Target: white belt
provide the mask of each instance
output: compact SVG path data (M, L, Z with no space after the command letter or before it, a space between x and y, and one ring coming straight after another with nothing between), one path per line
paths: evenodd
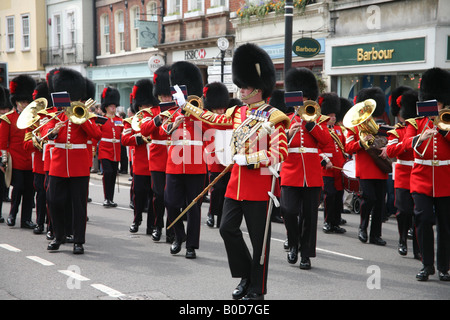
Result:
M87 145L85 144L81 144L61 143L55 143L55 147L57 148L66 149L86 149L87 147Z
M318 153L318 149L316 148L315 148L298 147L294 148L289 148L288 151L290 153Z
M101 141L109 142L114 143L119 143L120 141L120 139L113 139L105 138L101 138Z
M197 146L201 146L203 145L203 141L189 140L178 140L176 141L171 141L171 145L186 145Z
M395 163L408 166L413 166L414 162L414 161L411 160L411 161L397 159L397 162Z
M441 166L450 165L450 160L427 160L415 159L414 161L415 163L430 166Z
M156 140L152 139L151 142L152 144L163 145L170 146L172 142L171 140Z

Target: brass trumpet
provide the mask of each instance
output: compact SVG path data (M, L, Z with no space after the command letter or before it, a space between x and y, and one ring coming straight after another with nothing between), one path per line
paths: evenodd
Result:
M195 95L190 95L187 100L187 104L191 104L192 106L197 107L203 109L203 102L202 98ZM165 111L161 113L162 116L166 116L167 117L163 122L161 126L164 128L164 124L165 126L173 117L177 112L177 111L182 109L182 107L177 107L174 112L170 114L168 111L172 109L170 109ZM165 132L170 135L175 128L171 128L173 129Z
M366 141L365 137L368 135L375 135L378 133L379 127L373 119L372 115L376 108L376 103L374 99L368 99L364 101L356 104L345 114L343 121L343 125L347 128L358 127L360 139L360 141L364 148L367 150L374 141L373 139Z
M320 111L320 107L317 102L310 100L306 100L302 106L298 107L297 114L304 120L308 122L311 122L316 120L320 117L321 113Z
M448 109L441 109L438 114L435 118L433 123L435 127L436 127L440 130L446 131L450 131L450 110ZM427 123L423 129L416 144L415 143L414 149L418 154L421 158L422 157L424 156L430 143L432 139L432 137L431 137L427 139L427 143L423 151L421 152L418 151L417 148L419 145L419 141L420 139L423 135L426 129L428 129L428 119Z

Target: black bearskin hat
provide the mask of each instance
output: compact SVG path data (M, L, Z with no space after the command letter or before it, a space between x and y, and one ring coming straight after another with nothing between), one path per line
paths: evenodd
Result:
M46 80L48 88L49 93L51 96L51 93L56 92L53 89L53 78L54 74L59 70L57 68L50 70L46 75Z
M157 97L161 95L171 96L170 83L169 75L170 67L168 66L162 66L155 71L153 77L153 94L156 98Z
M343 119L345 115L348 111L353 106L352 102L348 99L341 97L340 98L340 110L338 114L336 114L336 122L340 122L344 120Z
M85 79L80 72L72 69L66 68L60 68L54 72L52 78L51 76L53 87L53 92L63 92L65 91L69 93L71 101L80 101L85 97L86 93L86 83Z
M302 91L303 93L304 100L308 99L314 101L318 99L319 93L319 89L317 80L314 74L311 70L301 67L303 68L294 68L290 69L286 72L286 76L285 85L286 92Z
M391 113L394 117L397 116L400 110L400 108L397 101L402 95L405 92L409 90L412 90L412 88L408 86L400 86L393 90L391 96L389 97L389 101L391 112Z
M285 91L280 89L275 89L272 94L269 101L269 104L274 107L278 109L284 113L287 114L291 113L295 111L293 107L287 107L285 101Z
M106 113L106 107L110 105L115 105L116 107L120 105L120 95L119 91L115 88L111 87L105 87L102 93L101 100L101 109L103 113Z
M46 81L43 81L37 84L33 93L33 101L40 98L44 98L46 99L48 103L47 107L51 107L53 104L53 102L50 95L48 90L48 86Z
M359 91L357 95L356 103L362 102L368 99L372 99L375 100L376 104L376 108L372 115L374 117L381 117L385 111L386 101L385 95L383 90L379 87L372 87L370 88L364 88Z
M450 73L446 70L438 68L431 68L424 73L421 80L420 85L419 97L420 101L424 101L436 99L439 102L443 103L445 106L450 105Z
M85 78L86 84L86 94L84 98L81 100L86 101L90 99L94 99L95 101L96 91L96 87L95 83L91 80L87 78Z
M147 105L156 106L159 104L158 100L154 97L153 92L153 87L152 82L148 79L141 79L136 82L133 88L131 95L132 105L132 112L137 113L142 105Z
M209 110L220 109L222 108L227 109L229 104L229 93L227 87L223 83L219 82L213 82L206 85L203 90L203 94L204 108Z
M33 100L33 93L36 86L36 82L31 76L27 75L19 75L13 79L10 83L10 100L13 106L16 107L16 101L27 101L31 103Z
M262 92L262 98L267 99L275 88L276 81L275 68L271 59L265 50L251 43L246 44L242 45L235 50L232 62L232 76L234 84L240 88L250 88L260 89Z
M417 91L412 89L410 89L402 94L399 103L400 101L400 110L399 112L401 117L405 119L414 118L418 117L417 112L417 104L416 106L417 101L419 101L418 95L419 95Z
M172 86L179 85L185 85L187 89L187 95L195 95L201 98L203 91L203 80L201 72L199 68L195 64L185 61L178 61L171 66L170 71L170 82Z
M321 108L321 113L324 115L328 115L332 113L333 113L337 116L339 114L340 110L340 98L336 93L332 92L327 92L329 93L324 93L319 96L318 101L319 105Z

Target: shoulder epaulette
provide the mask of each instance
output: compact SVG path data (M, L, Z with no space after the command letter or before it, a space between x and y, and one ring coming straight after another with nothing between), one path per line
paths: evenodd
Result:
M131 125L133 117L128 117L130 118L126 118L122 121L129 123Z
M9 118L8 119L8 115L12 114L13 112L14 114L14 110L12 110L8 112L1 116L0 115L0 120L2 120L9 124L11 124L11 122Z
M411 119L406 119L405 121L410 124L416 129L418 129L418 126L416 120L417 119L419 118L409 118Z
M391 134L397 137L398 138L400 138L398 132L394 129L392 130L387 131L388 134Z
M225 113L227 117L231 117L235 110L238 106L236 106L238 105L234 106L230 108L227 109Z
M317 123L320 124L324 122L329 120L331 118L328 116L324 115L320 115L319 119L318 119Z
M274 107L275 110L270 114L269 121L274 125L278 124L279 123L283 123L284 126L287 130L290 126L290 123L291 121L287 115L283 112L275 108Z

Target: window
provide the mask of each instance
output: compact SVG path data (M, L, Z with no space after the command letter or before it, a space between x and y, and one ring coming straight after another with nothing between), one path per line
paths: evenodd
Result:
M109 15L106 14L101 17L100 21L101 33L101 54L110 53L110 30Z
M227 0L211 0L211 7L226 6L228 6Z
M140 10L139 6L136 6L131 9L131 13L130 18L131 19L130 24L133 27L131 31L131 44L132 50L136 48L140 47L139 42L139 20L141 20L140 14Z
M124 26L124 12L119 10L116 14L116 28L117 32L116 43L116 48L118 48L118 50L116 50L116 53L120 51L124 51L125 49L125 45Z
M158 22L157 4L156 2L149 2L147 5L147 20L152 21Z
M190 0L188 3L188 11L202 11L203 9L203 0Z
M15 39L14 16L8 16L10 17L6 17L6 32L6 47L7 51L14 51L15 49Z
M67 14L68 30L68 43L67 43L71 48L75 47L76 40L75 33L76 26L75 25L75 16L74 12L70 12Z
M54 41L53 46L57 48L61 48L62 44L61 31L61 19L60 15L55 15L53 20L54 22Z
M182 13L181 0L168 0L168 15L179 15Z
M22 15L22 50L30 50L30 19L29 15Z

